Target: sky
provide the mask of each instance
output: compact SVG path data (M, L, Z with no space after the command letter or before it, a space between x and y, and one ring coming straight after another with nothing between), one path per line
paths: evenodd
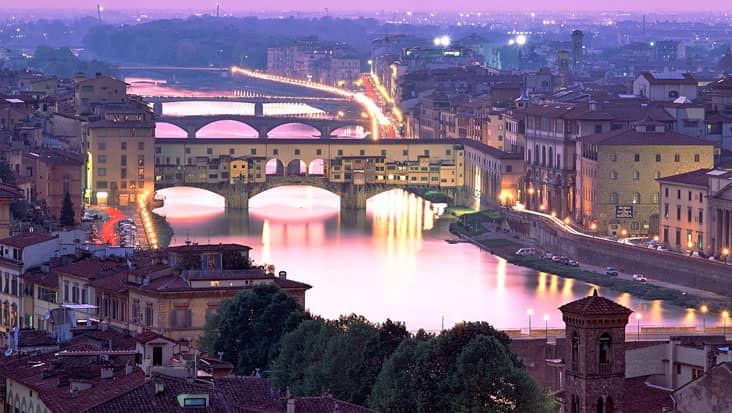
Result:
M468 11L513 10L539 11L544 10L601 10L666 11L672 10L687 11L697 11L722 10L732 13L732 4L725 0L607 0L603 1L573 0L557 0L550 2L543 0L524 0L517 2L504 1L456 0L445 1L441 0L401 0L397 2L393 0L234 0L227 1L223 0L221 9L238 11L249 10L298 10L307 11L328 9L333 10L393 11L396 4L402 10L424 11L441 10ZM179 9L202 10L215 9L216 0L60 0L1 0L2 7L8 9L95 9L97 3L101 3L105 9Z

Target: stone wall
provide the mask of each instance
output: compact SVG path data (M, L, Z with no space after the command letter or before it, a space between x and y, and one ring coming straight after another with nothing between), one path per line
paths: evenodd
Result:
M618 243L618 242L572 234L559 228L553 221L537 215L510 213L510 221L518 221L529 225L512 225L525 236L535 240L539 246L555 254L570 256L584 263L603 267L613 266L627 273L644 273L648 278L704 290L712 290L718 293L732 296L732 266L720 262L685 256L680 254L653 250L643 247Z

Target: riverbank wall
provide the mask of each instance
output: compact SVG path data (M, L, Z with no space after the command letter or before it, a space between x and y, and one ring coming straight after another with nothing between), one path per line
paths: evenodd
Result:
M533 240L537 246L558 255L566 255L588 264L603 267L611 266L621 269L627 273L642 273L650 278L703 290L711 291L732 297L732 266L716 261L711 261L670 252L658 251L639 246L618 243L614 241L573 234L562 229L552 220L540 216L511 211L503 211L513 231L523 238Z

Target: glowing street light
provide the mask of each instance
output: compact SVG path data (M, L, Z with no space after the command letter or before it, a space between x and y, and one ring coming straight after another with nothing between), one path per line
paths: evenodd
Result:
M721 315L723 322L723 333L726 338L726 329L727 319L728 319L730 315L729 311L725 310L723 311L722 311Z
M707 305L702 305L700 308L700 310L703 316L703 330L701 331L705 332L706 328L706 314L708 313L708 309Z
M590 224L590 228L592 231L596 231L597 227L597 224L593 222L593 223Z
M640 339L640 321L642 317L642 314L640 313L636 313L637 327L637 341L641 340Z
M724 257L724 261L726 264L727 260L727 256L728 257L730 253L730 249L727 247L726 247L722 249L722 256Z
M565 225L569 225L571 221L570 218L571 217L565 217L564 221Z
M518 35L515 40L515 42L518 46L522 46L526 44L527 40L527 37L524 35Z

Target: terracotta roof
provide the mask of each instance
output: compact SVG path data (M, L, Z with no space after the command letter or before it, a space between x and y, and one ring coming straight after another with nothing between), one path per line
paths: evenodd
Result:
M665 183L673 183L706 188L709 186L709 176L706 174L712 169L701 169L681 174L658 178L657 181Z
M23 194L20 188L13 185L3 184L5 183L0 183L0 199L14 199L23 198Z
M561 313L568 313L580 315L630 315L633 311L609 299L599 296L596 289L593 290L593 295L568 303L558 308L563 312Z
M87 258L62 267L56 268L54 272L90 279L94 279L105 275L109 275L127 268L126 262L115 260L103 260L95 258Z
M55 339L45 331L41 330L29 329L20 329L18 335L18 341L20 347L31 347L48 346L52 346L57 344Z
M88 124L88 128L92 129L99 128L155 128L155 122L151 121L131 121L117 122L110 120L99 120Z
M55 236L38 232L23 232L4 239L0 240L0 244L1 244L17 248L23 248L48 241L58 238Z
M279 286L280 288L285 289L295 289L299 288L308 289L312 288L312 286L308 284L292 280L279 277L275 277L275 284Z
M713 146L712 142L673 132L640 132L633 128L626 128L599 134L585 136L577 139L583 143L598 145L606 145L625 146L629 145L650 146L664 145L671 146Z
M645 71L640 73L640 76L644 77L649 83L654 84L674 84L679 85L683 84L690 85L695 85L699 82L689 73L679 73L677 77L663 76L663 74L659 73Z
M709 84L708 86L711 88L716 89L732 89L732 77L725 77Z
M172 342L175 342L175 340L154 332L148 331L149 332L144 332L135 336L135 340L143 344L156 339L161 339Z
M643 376L632 378L626 378L623 383L624 391L624 413L638 413L661 412L664 407L673 407L673 402L671 398L671 392L655 387L647 386L646 381L649 376Z
M26 283L30 283L42 286L51 289L58 289L58 275L52 272L46 273L42 271L38 270L34 270L23 273L21 277Z

